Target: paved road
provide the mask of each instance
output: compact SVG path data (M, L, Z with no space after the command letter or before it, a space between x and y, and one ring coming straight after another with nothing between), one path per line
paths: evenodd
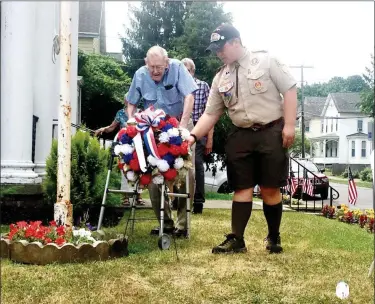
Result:
M373 205L373 189L367 188L357 187L358 195L358 197L357 202L355 206L349 206L353 209L357 208L358 209L367 209L374 208ZM330 185L338 191L340 195L339 199L335 201L334 202L335 205L339 205L343 203L347 205L349 205L348 200L348 185L342 184L330 183ZM329 203L329 200L326 201Z

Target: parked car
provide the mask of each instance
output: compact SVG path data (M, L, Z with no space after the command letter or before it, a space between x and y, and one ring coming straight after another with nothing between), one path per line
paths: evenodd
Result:
M298 171L299 164L291 160L292 166L292 176L299 177L299 181L297 191L295 192L295 196L299 195L302 189L304 173L303 166L313 173L307 172L307 176L312 182L314 186L314 194L319 194L322 199L327 199L329 191L329 181L328 177L324 173L324 169L320 170L318 168L315 164L308 160L297 160L301 165ZM231 193L234 191L228 185L226 169L221 170L222 164L220 161L216 162L217 170L214 177L212 170L207 171L207 166L205 163L205 191L208 192L227 193ZM254 189L254 196L261 196L258 184ZM315 176L315 185L314 182L314 174ZM289 170L289 174L291 173Z
M296 159L298 162L291 160L291 169L289 173L293 177L298 177L299 182L298 183L298 187L295 196L300 195L302 189L305 172L307 173L307 178L311 181L314 186L314 194L319 194L322 199L327 199L329 192L329 181L328 177L324 173L324 169L319 170L319 168L312 162L308 160L304 159ZM304 166L309 171L308 171L304 170Z

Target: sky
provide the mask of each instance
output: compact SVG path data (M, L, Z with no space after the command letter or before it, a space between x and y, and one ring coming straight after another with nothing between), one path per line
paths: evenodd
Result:
M233 25L240 31L243 43L248 49L265 49L272 55L289 65L302 65L314 67L304 69L304 78L305 84L309 84L328 81L335 76L347 77L351 75L362 75L365 71L365 67L370 65L370 54L374 54L374 2L349 1L321 2L288 2L252 1L244 2L230 1L224 2L224 11L233 13ZM121 43L118 37L125 34L125 27L129 25L127 11L129 1L105 1L106 10L107 52L121 52ZM292 73L297 80L301 81L301 70L292 68ZM137 5L137 1L131 3Z

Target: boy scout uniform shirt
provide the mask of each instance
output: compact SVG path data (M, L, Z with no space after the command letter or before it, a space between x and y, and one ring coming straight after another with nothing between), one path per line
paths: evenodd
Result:
M211 89L206 108L205 113L221 115L227 107L229 116L235 126L243 128L251 127L254 124L266 124L278 119L283 116L283 99L281 95L285 93L297 84L287 66L281 63L276 59L269 56L268 52L264 51L258 51L250 52L246 50L245 55L236 63L224 66L214 78ZM238 70L238 84L236 84L236 65L239 65ZM238 97L236 93L237 89Z

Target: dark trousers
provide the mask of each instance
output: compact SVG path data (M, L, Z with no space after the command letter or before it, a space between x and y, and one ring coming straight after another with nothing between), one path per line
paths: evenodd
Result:
M199 204L203 204L205 201L205 187L204 166L204 160L205 150L207 139L208 138L204 137L203 138L198 141L197 140L195 151L195 175L196 185L194 199L194 203Z

